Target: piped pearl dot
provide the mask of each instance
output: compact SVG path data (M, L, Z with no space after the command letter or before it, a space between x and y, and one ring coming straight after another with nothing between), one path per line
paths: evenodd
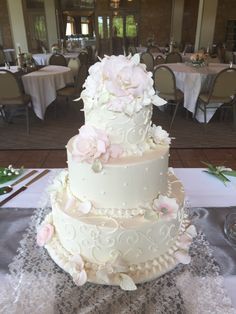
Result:
M126 182L124 182L123 185L125 187L129 184Z
M142 188L146 191L147 189L147 187Z
M145 171L148 172L149 170L148 166L147 168L146 166Z
M164 175L162 174L164 173L160 172L160 176Z
M168 157L170 157L170 154L168 154Z
M129 168L127 167L129 166L124 166L125 169Z
M123 201L122 206L126 206L126 202L124 202Z
M161 159L164 159L164 156L161 156Z
M101 191L101 194L104 195L107 193L105 191Z

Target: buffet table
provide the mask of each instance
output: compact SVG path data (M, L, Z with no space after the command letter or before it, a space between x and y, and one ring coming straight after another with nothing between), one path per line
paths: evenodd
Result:
M59 269L50 259L44 249L36 248L34 235L35 227L47 210L47 187L51 182L60 169L53 169L45 176L33 184L24 192L15 197L1 208L0 213L1 252L0 263L0 309L7 309L6 313L40 313L39 303L41 307L41 313L55 313L55 306L69 313L74 313L70 304L77 304L81 307L77 313L105 313L110 310L114 313L122 313L116 310L121 305L126 309L123 313L130 313L142 305L148 313L160 313L156 309L160 307L163 311L170 313L166 309L171 306L172 313L178 313L173 309L179 309L180 313L236 313L236 301L234 297L236 285L236 251L229 243L224 236L222 226L226 214L231 211L236 212L236 177L226 186L218 180L199 169L173 169L177 177L182 181L186 194L187 202L192 208L190 213L200 234L194 244L193 255L193 262L195 266L186 271L180 267L152 282L140 285L135 292L126 292L114 287L101 286L87 283L82 287L75 287L70 277ZM222 285L220 280L221 276L212 279L210 275L217 268L211 255L211 249L222 271L223 278ZM197 267L203 278L193 276ZM9 283L10 279L15 283L14 291L12 291ZM22 237L21 249L16 252L19 242ZM11 272L11 279L7 275L9 263ZM205 236L211 246L209 250L205 240ZM26 233L27 225L31 225L31 230ZM205 306L207 311L197 311ZM234 310L231 305L227 295L231 298ZM26 267L25 271L21 273L19 278L19 272ZM201 268L198 263L206 263ZM181 297L177 294L177 290L181 292ZM7 196L0 196L1 201ZM38 269L45 274L38 274ZM17 188L26 183L22 182ZM42 215L40 208L44 208ZM203 293L207 287L207 294ZM93 295L93 302L89 301ZM30 264L33 268L28 270ZM224 284L226 291L222 290ZM33 221L29 221L33 215ZM40 173L43 169L38 169ZM44 262L40 262L41 257Z

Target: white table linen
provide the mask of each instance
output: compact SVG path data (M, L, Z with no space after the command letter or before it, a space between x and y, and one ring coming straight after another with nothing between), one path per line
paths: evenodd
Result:
M57 90L64 87L68 84L73 82L73 74L70 68L61 66L54 66L50 65L40 69L40 70L32 72L22 76L22 80L26 94L30 95L32 99L33 107L35 113L40 119L44 119L44 115L48 106L56 99L57 95Z
M0 67L0 70L4 69L2 70L7 70L13 73L15 73L19 72L19 67L17 66L10 66L10 68L6 67Z
M49 59L52 55L52 53L40 53L38 54L34 54L32 55L33 59L37 62L38 65L48 65L49 63ZM79 53L80 52L67 52L69 53L64 53L63 55L66 59L68 63L70 59L77 58Z
M184 107L194 114L196 106L198 97L201 92L208 92L214 78L220 71L228 67L228 64L211 63L207 66L201 67L195 67L190 64L180 63L173 63L171 64L165 64L172 69L175 75L176 79L176 85L184 94ZM207 109L207 122L209 122L217 109ZM198 110L196 118L199 122L204 122L204 115L202 111ZM221 104L214 104L214 106L219 107Z
M236 178L230 177L231 182L229 182L226 186L219 180L203 171L203 168L175 168L174 171L179 180L182 182L185 191L186 197L191 207L224 207L236 206ZM26 208L37 207L43 192L51 180L60 169L51 169L50 173L46 175L28 188L26 192L20 194L7 203L6 207L15 207ZM0 196L0 201L4 199L6 195ZM23 183L16 186L21 187L26 182L22 182ZM37 170L42 171L42 168ZM14 190L16 190L15 186Z

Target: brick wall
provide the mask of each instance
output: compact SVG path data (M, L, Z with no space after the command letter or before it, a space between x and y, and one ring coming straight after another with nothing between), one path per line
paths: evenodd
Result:
M140 7L139 33L139 42L143 45L147 45L146 39L150 37L153 37L155 41L158 45L163 46L169 42L170 38L171 25L172 5L172 0L141 0Z
M4 48L12 48L13 46L12 36L11 33L10 24L7 7L7 0L0 0L0 28L2 43Z
M182 42L183 44L187 43L190 43L194 45L195 41L197 22L198 14L199 0L186 0L184 6L183 22L182 29Z
M224 43L226 39L226 31L227 21L230 20L236 20L236 1L234 0L220 0L222 1L218 1L218 5L217 12L215 27L214 39L214 43Z

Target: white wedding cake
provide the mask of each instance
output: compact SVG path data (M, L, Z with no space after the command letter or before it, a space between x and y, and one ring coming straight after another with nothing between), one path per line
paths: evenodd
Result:
M190 263L188 252L195 230L189 223L184 206L184 191L182 185L168 165L170 139L168 133L159 126L151 125L152 105L162 105L166 103L156 95L153 88L152 74L146 71L146 67L139 62L139 55L134 56L107 56L89 68L89 75L84 85L85 88L81 94L84 104L85 123L79 130L79 134L70 139L67 146L68 169L61 172L50 189L52 211L45 219L38 231L37 240L38 244L45 247L54 261L64 270L70 274L77 285L83 285L87 281L101 284L118 285L125 290L136 290L136 284L153 279L172 269L179 263Z

